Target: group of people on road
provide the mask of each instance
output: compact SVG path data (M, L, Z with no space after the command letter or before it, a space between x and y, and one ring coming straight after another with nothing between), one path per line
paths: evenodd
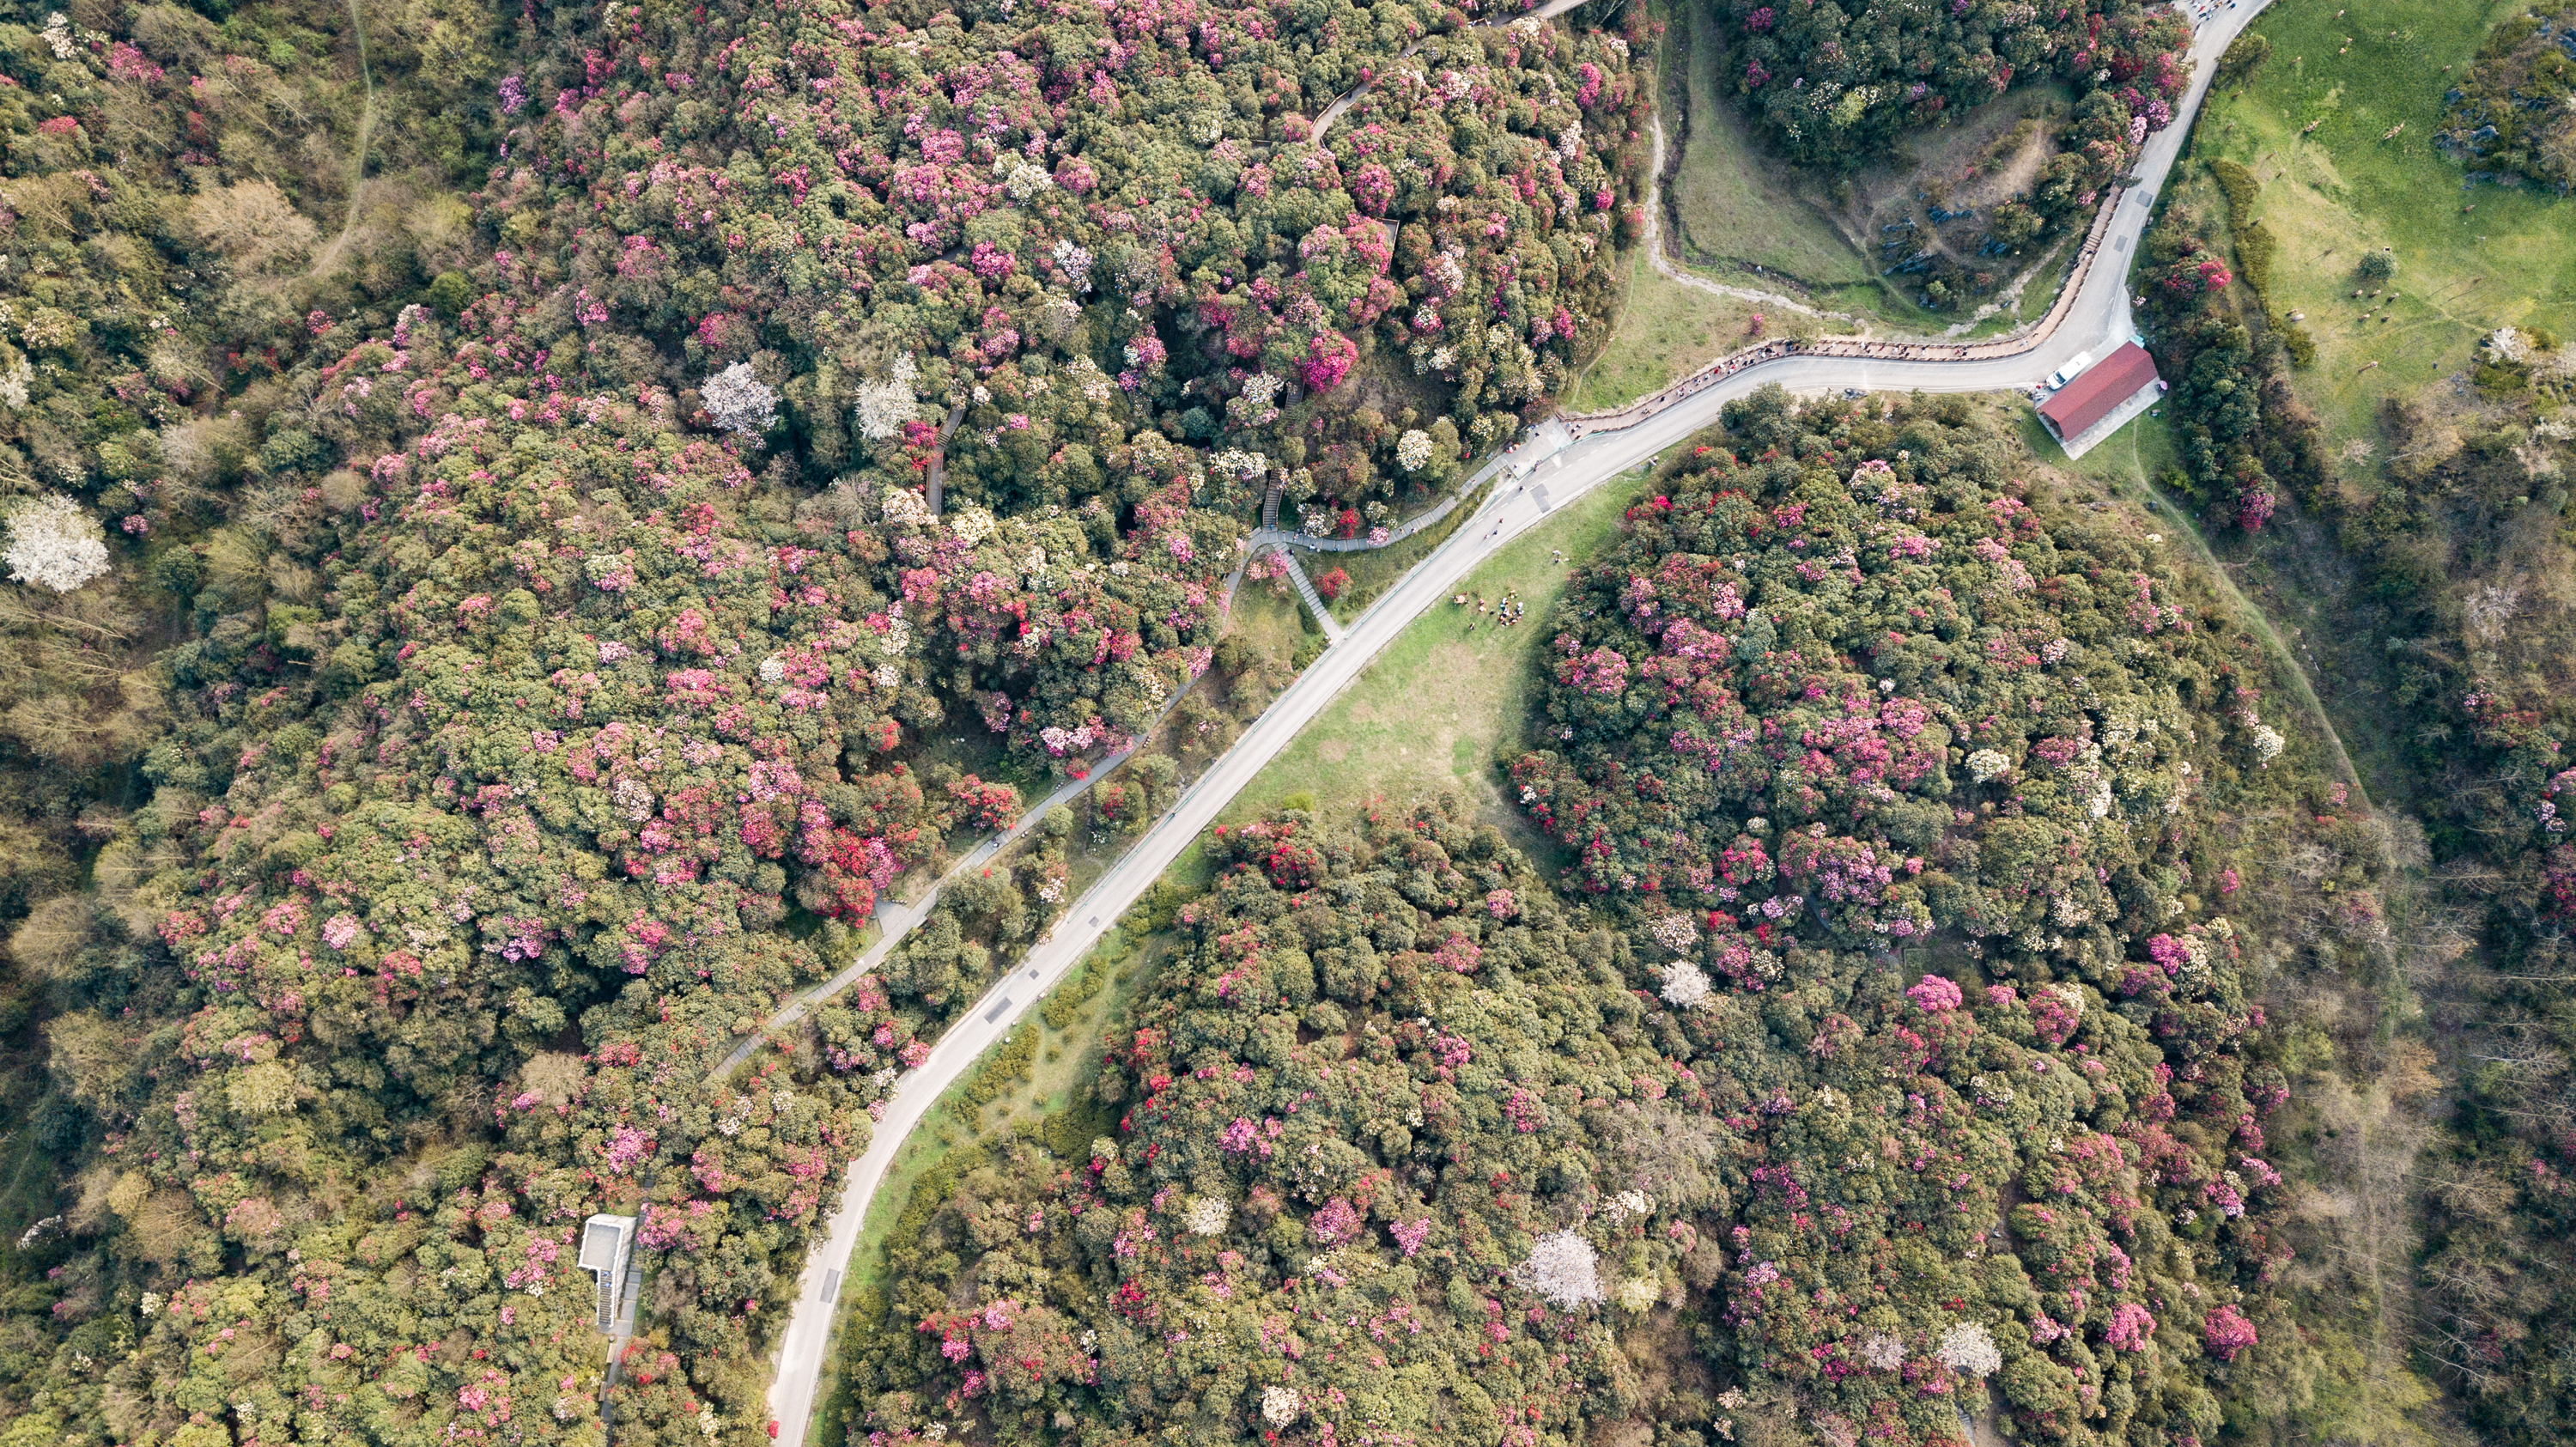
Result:
M1864 341L1836 341L1819 344L1816 349L1830 355L1910 361L1946 361L1967 360L1971 347L1963 345L1934 345Z
M1574 436L1624 428L1723 379L1799 350L1824 355L1904 361L1956 362L1969 360L1975 347L1967 344L1932 344L1842 339L1830 339L1809 343L1781 337L1727 357L1669 389L1610 415L1568 419ZM2102 241L2102 227L2117 208L2126 188L2113 189L2097 214L2095 228L2081 248L2058 306L2063 309L2080 290ZM2053 319L2028 338L2025 345L2033 345L2054 331Z

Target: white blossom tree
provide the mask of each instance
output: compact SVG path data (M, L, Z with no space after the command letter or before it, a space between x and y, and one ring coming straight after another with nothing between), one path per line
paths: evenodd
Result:
M1705 1008L1712 1001L1713 991L1707 975L1697 963L1688 959L1676 959L1664 967L1660 973L1662 983L1660 995L1668 1003L1686 1009Z
M1231 1216L1231 1204L1221 1196L1202 1196L1194 1198L1189 1202L1184 1215L1184 1223L1192 1234L1204 1237L1219 1235L1225 1230Z
M1685 953L1695 945L1699 937L1697 928L1687 915L1675 911L1655 919L1649 927L1649 935L1660 945L1677 954Z
M1417 471L1429 463L1433 454L1433 443L1429 434L1419 429L1408 429L1399 438L1396 455L1399 466L1408 472Z
M856 393L856 423L863 436L878 441L892 439L915 413L917 405L913 383L919 371L911 353L906 351L896 358L886 377L861 384Z
M1603 1300L1596 1249L1573 1230L1562 1230L1539 1238L1527 1259L1512 1273L1515 1283L1566 1310Z
M706 411L720 429L756 439L764 435L774 421L778 392L756 379L747 363L738 362L700 384L700 395Z
M2001 1353L1984 1326L1974 1323L1961 1323L1947 1330L1940 1340L1935 1356L1942 1364L1964 1375L1981 1379L1999 1370L2002 1364Z
M5 559L11 580L34 584L66 594L109 570L109 558L100 524L80 503L60 494L48 494L14 512L7 521L8 545L0 559Z
M2250 738L2258 763L2267 765L2282 752L2285 745L2284 736L2270 726L2258 723L2250 729Z

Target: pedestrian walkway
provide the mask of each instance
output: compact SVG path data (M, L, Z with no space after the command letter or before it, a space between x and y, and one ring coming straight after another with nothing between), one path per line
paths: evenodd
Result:
M1314 615L1329 644L1338 644L1343 639L1343 629L1333 618L1326 603L1317 592L1293 552L1283 548L1280 553L1292 584Z
M1774 339L1726 356L1656 393L1616 410L1558 418L1573 440L1592 433L1625 429L1741 371L1792 355L1911 362L1960 362L1998 359L2033 351L2050 339L2074 306L2127 192L2115 188L2100 206L2057 302L2040 322L2012 335L1983 343L1950 343L1883 341L1860 338ZM2116 250L2125 257L2127 237Z

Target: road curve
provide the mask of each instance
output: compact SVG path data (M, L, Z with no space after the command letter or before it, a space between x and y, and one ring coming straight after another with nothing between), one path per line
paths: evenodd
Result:
M1478 564L1557 508L1716 422L1723 404L1774 382L1797 392L1846 388L1957 393L2027 389L2078 352L2127 338L2133 327L2125 281L2129 261L2211 81L2218 56L2269 0L2241 0L2202 25L2194 42L2195 78L2173 122L2145 148L2103 238L2104 263L2090 269L2057 327L2014 355L1963 361L1910 361L1795 354L1727 374L1626 426L1583 433L1553 422L1487 469L1509 471L1474 515L1366 610L1077 902L1016 966L937 1042L924 1064L906 1075L886 1102L868 1150L849 1167L836 1210L810 1249L779 1355L769 1401L778 1441L799 1445L809 1430L837 1296L837 1288L873 1196L899 1149L941 1094L1078 962L1258 773L1418 616L1448 595Z

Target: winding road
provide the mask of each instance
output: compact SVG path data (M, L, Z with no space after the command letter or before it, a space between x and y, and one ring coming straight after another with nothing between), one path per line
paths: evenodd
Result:
M1478 511L1356 619L1004 977L956 1023L889 1096L869 1149L849 1167L834 1215L810 1248L768 1399L779 1442L801 1444L810 1427L839 1286L868 1207L897 1152L940 1095L1079 961L1256 775L1417 617L1451 594L1475 567L1556 509L1717 422L1723 404L1774 382L1796 392L1856 390L1960 393L2026 390L2074 355L2128 339L2133 327L2125 276L2156 196L2180 151L2223 51L2268 0L2240 0L2202 23L2194 42L2195 77L2173 124L2150 139L2125 190L2108 202L2091 244L2104 264L2083 267L2045 327L2013 341L1968 348L1932 345L1920 350L1959 354L1954 360L1838 354L1816 349L1726 359L1640 405L1606 417L1561 419L1544 425L1460 489L1469 496L1481 480L1503 473ZM886 938L862 962L809 995L782 1022L845 985L902 936L890 919ZM899 916L907 931L926 903ZM1355 97L1346 97L1324 115L1326 125ZM1538 13L1558 14L1574 1L1561 0Z

